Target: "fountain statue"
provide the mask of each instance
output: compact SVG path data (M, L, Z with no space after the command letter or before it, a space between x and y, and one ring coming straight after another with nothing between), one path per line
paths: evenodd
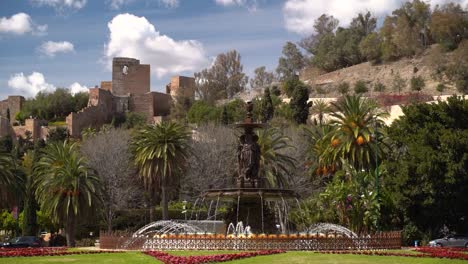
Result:
M246 116L243 122L236 124L235 127L244 130L239 139L239 144L237 148L237 154L238 166L235 188L215 189L206 190L202 196L202 201L215 200L217 209L220 201L232 202L224 219L227 225L232 224L235 226L241 222L251 227L252 232L259 233L287 233L289 224L288 219L289 205L287 201L293 199L297 199L295 192L291 190L272 188L265 187L265 179L260 178L260 167L261 151L255 129L265 128L265 124L255 122L253 118L253 102L246 102ZM280 230L276 227L280 225Z

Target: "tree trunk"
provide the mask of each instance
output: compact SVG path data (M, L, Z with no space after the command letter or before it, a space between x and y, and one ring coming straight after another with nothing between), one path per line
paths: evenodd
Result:
M161 202L162 214L162 218L163 220L167 220L169 219L168 214L168 203L167 199L166 188L165 184L162 184L161 189Z
M113 212L112 214L112 209L109 208L108 210L107 223L107 231L109 235L112 231L112 220L113 216L112 218Z
M155 213L153 201L154 201L153 197L154 195L151 191L150 194L148 198L149 202L149 215L150 223L153 222L154 222L155 218ZM146 216L146 211L145 214Z
M65 230L66 234L67 246L70 247L76 247L75 238L76 217L72 212L67 219Z

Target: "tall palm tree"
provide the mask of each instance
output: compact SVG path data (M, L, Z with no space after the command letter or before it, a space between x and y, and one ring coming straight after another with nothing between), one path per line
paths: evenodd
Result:
M147 189L152 192L157 189L161 189L161 203L163 220L168 220L168 209L167 188L171 182L175 180L175 176L179 174L187 165L187 161L191 152L188 142L190 138L191 134L186 126L171 121L169 122L163 122L153 125L149 125L138 131L133 141L132 146L135 159L135 163Z
M324 153L324 157L331 161L340 163L340 159L348 162L358 170L376 168L376 159L381 160L378 156L382 156L387 145L382 141L384 138L384 130L385 124L382 119L388 117L388 113L380 110L374 101L353 95L354 96L346 96L340 101L332 103L334 111L330 113L331 117L330 123L334 129L324 138L330 142L330 146Z
M290 172L294 170L296 159L281 153L288 148L294 148L289 143L290 139L282 134L278 129L272 128L257 131L259 138L258 143L260 146L261 151L260 164L260 176L265 179L270 187L279 187L283 188L288 186L288 176Z
M17 190L20 186L21 179L15 171L14 161L11 155L7 153L0 152L0 206L7 206L12 204L8 204L14 201L14 196Z
M35 166L34 171L37 176L35 194L42 210L51 215L54 221L64 225L66 233L67 245L73 247L75 246L75 231L78 217L83 216L90 212L99 201L98 192L100 183L98 177L92 174L86 166L85 160L80 155L77 143L70 143L66 141L48 145L42 152L42 156Z

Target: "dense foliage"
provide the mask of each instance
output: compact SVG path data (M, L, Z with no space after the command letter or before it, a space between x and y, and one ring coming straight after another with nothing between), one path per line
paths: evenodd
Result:
M63 89L59 88L50 93L40 92L33 98L26 100L23 109L18 113L16 117L12 117L22 123L26 118L33 117L49 121L64 120L66 116L72 112L76 112L87 106L88 100L88 93L79 93L72 95L68 89Z
M436 104L420 104L404 107L405 116L393 123L389 130L389 136L393 143L393 151L386 163L386 185L392 195L396 211L394 215L395 219L387 219L391 223L397 222L406 231L408 239L425 237L426 239L440 235L445 232L467 232L468 209L468 200L466 194L468 190L468 100L452 97L446 102L440 102Z
M463 40L468 38L468 16L466 16L466 8L454 3L449 3L434 6L432 11L430 4L420 0L413 0L404 3L385 18L381 27L377 29L377 18L372 16L370 12L357 14L352 20L348 27L338 27L339 21L331 15L324 14L315 20L314 27L315 33L303 39L300 44L310 56L306 59L311 64L326 71L332 71L357 64L366 61L376 62L389 61L420 54L432 44L440 44L445 51L455 50Z

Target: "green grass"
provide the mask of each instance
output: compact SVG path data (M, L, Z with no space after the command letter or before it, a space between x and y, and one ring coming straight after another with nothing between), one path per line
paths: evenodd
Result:
M99 264L103 263L116 264L130 264L134 263L143 264L153 264L162 263L151 257L143 254L139 252L128 252L124 253L97 254L79 255L56 256L36 257L22 257L4 258L0 258L0 264L26 264L35 263L44 264L59 264L63 263L78 264Z
M467 261L430 258L395 257L383 256L342 255L325 254L321 254L301 251L299 252L289 252L284 254L280 254L267 256L262 256L229 262L233 264L258 264L262 263L285 264L371 264L375 263L382 264L467 264ZM95 264L102 263L131 264L135 263L142 264L153 264L162 263L155 259L138 252L128 252L124 253L100 254L41 257L27 257L1 258L0 263L5 264L18 264L41 263L47 264L64 263ZM187 256L192 255L205 255L227 253L238 253L238 251L170 251L171 254Z

